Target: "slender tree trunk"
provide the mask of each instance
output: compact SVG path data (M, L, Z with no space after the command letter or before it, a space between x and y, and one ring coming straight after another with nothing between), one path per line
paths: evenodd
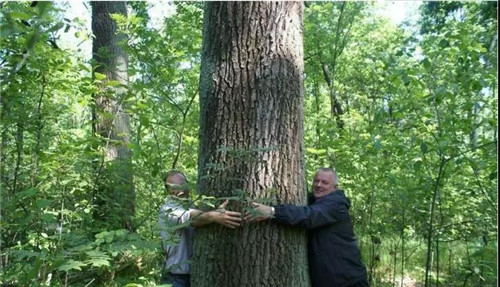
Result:
M178 135L178 142L176 150L176 152L172 165L172 169L176 169L176 165L179 159L181 152L183 144L183 139L184 131L188 114L189 113L193 102L197 94L193 94L190 99L189 103L185 110L180 109L182 114L182 123L180 129L180 131L177 131Z
M204 25L200 88L201 115L198 190L200 194L216 196L238 196L244 194L253 200L267 198L274 203L289 203L305 205L303 146L303 80L302 19L303 3L299 2L205 2ZM244 226L233 231L217 225L210 225L196 230L192 270L192 282L195 287L266 286L308 286L306 238L303 229L274 225L268 221ZM228 208L243 211L247 203L240 201Z
M395 241L394 244L394 248L390 250L393 252L393 257L392 272L392 276L391 285L394 286L396 285L396 281L397 265L397 245Z
M43 124L42 107L43 99L45 95L45 90L47 82L45 75L42 75L42 84L40 96L38 101L37 110L37 120L36 143L33 158L33 166L31 172L31 184L34 188L38 184L37 177L38 176L39 158L41 147L42 134Z
M321 107L320 98L320 93L319 84L315 81L314 88L314 99L315 109L316 111L320 111ZM322 134L321 130L319 116L318 118L317 116L315 125L316 139L316 146L320 147L323 142ZM315 159L317 159L317 155L315 155Z
M451 243L448 243L448 249L449 253L448 258L448 276L452 276L452 250L449 245Z
M440 265L439 256L440 256L439 249L439 236L437 236L436 239L436 286L439 286L439 269Z
M405 209L406 208L403 208L402 221L402 227L400 235L401 241L401 277L400 286L403 287L404 277L404 273L405 253L405 239L404 232L406 224Z
M99 207L96 217L105 221L115 228L125 227L133 230L131 219L134 213L134 205L135 197L132 179L131 152L129 147L130 139L130 120L123 105L127 90L122 87L128 85L128 58L126 52L118 46L118 42L124 39L124 34L117 34L117 25L109 14L118 14L127 16L126 2L120 1L92 1L92 30L94 34L93 49L93 58L95 65L95 71L106 76L98 93L94 95L93 124L94 133L101 139L101 143L105 150L103 169L97 172L104 172L105 182L98 182L99 188L97 203ZM120 82L123 86L110 87L105 84L111 80Z
M480 271L479 275L482 277L484 277L484 266L485 268L484 264L481 264L480 267ZM483 281L485 280L479 279L479 286L477 287L482 287L483 285ZM485 253L482 253L481 257L480 262L484 262L484 259Z
M337 96L337 93L334 86L335 76L335 71L336 55L334 55L333 63L334 61L332 76L329 71L328 66L325 62L322 62L322 69L325 80L327 83L329 90L330 99L331 103L331 113L332 117L336 120L338 128L342 130L344 126L344 122L341 118L342 114L344 113L339 100Z
M466 257L468 262L467 263L468 266L471 266L471 259L469 249L469 245L468 241L465 241L466 249ZM471 277L473 273L471 272L467 272L467 274L465 278L463 283L463 287L467 286L467 282L470 277Z
M373 283L374 272L375 262L375 243L377 240L374 235L370 231L370 261L369 265L368 282L371 286ZM372 226L373 215L374 197L374 188L371 188L370 196L369 209L369 222L368 226Z
M431 272L432 262L432 243L434 235L433 232L434 215L436 203L438 199L439 193L439 187L442 175L444 171L444 167L447 160L441 158L440 164L438 170L438 175L435 181L434 189L433 194L431 201L429 216L429 222L427 238L427 254L426 258L425 281L425 287L430 286L429 275L430 270Z
M330 65L323 61L321 63L323 74L328 87L331 107L331 116L336 120L337 126L340 130L343 130L345 124L341 117L344 113L338 92L335 88L335 82L337 75L338 58L340 57L347 43L351 28L355 18L355 14L350 14L353 16L349 19L347 19L346 10L348 3L347 1L342 1L339 5L339 15L337 19L335 37L334 35L333 58ZM331 67L331 73L329 70L329 66Z
M25 128L23 120L21 120L17 122L16 137L15 136L16 145L16 160L14 172L14 175L12 183L12 194L16 194L18 190L19 184L18 186L19 177L21 172L21 168L23 160L24 148L24 130Z
M437 201L439 213L439 221L435 238L436 244L436 286L439 286L440 266L440 252L439 248L440 248L439 242L440 238L440 231L442 230L443 224L443 218L444 218L441 201L439 194L438 195Z
M472 115L471 114L472 119L472 130L470 134L470 143L473 150L477 150L476 149L478 145L478 136L477 129L479 109L479 103L475 102L474 101Z
M0 92L0 132L1 136L0 143L0 218L4 219L4 202L6 195L4 189L4 180L6 180L5 173L5 152L4 147L6 142L7 136L7 129L4 125L4 116L7 110L7 105L4 101L4 98L2 98L2 94ZM4 252L0 252L0 272L3 272L4 268L4 263L7 264L7 255L4 255ZM0 250L5 250L3 245L5 241L4 238L6 232L0 231Z

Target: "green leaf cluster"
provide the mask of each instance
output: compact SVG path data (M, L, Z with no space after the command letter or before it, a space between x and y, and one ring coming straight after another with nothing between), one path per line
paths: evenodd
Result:
M419 11L420 21L395 25L376 12L381 3L347 2L308 2L304 11L305 111L305 158L307 178L311 179L317 167L334 167L340 175L340 185L352 200L351 215L372 286L398 285L409 276L418 283L451 286L494 286L497 276L497 111L497 17L491 13L494 2L426 2ZM100 185L112 180L110 175L99 171L106 151L92 131L93 95L104 82L107 89L124 88L116 81L107 81L105 74L93 73L88 60L58 46L58 36L74 29L83 41L88 41L82 20L64 18L62 7L51 2L0 2L0 130L1 254L0 284L27 286L154 286L159 279L163 256L157 223L159 210L165 199L162 175L172 168L185 171L192 191L196 190L199 116L198 96L202 35L202 3L175 2L175 12L165 18L159 27L151 26L147 2L131 2L132 12L128 18L112 16L127 37L121 44L128 54L130 79L123 105L131 116L131 149L135 199L134 232L113 228L105 222L97 225L94 221L100 196L96 192ZM258 161L276 147L254 147L247 150L220 147L220 153L234 162ZM221 200L193 193L192 198L200 208L215 208ZM249 191L231 189L223 195L240 203L247 203ZM210 168L237 181L239 177L233 165L215 165ZM266 193L273 199L276 191L270 188ZM332 113L333 102L341 107ZM109 222L119 220L117 213ZM269 197L264 203L275 203Z

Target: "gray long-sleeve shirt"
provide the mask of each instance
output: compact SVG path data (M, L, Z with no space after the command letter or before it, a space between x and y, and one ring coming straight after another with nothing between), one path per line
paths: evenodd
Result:
M189 261L191 258L192 252L194 228L189 225L190 213L191 209L183 207L180 203L169 197L160 210L158 223L160 230L160 236L163 242L163 247L166 253L166 267L172 274L189 274Z

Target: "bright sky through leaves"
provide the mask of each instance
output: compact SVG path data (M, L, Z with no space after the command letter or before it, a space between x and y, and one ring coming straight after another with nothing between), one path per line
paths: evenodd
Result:
M393 23L397 25L401 23L405 20L410 20L413 22L418 13L418 8L422 1L378 1L381 5L379 12L381 16L389 18ZM60 44L62 48L74 50L79 49L78 53L87 59L91 59L91 46L92 44L90 39L85 40L84 35L80 35L77 39L74 28L67 33L61 33ZM85 23L89 33L91 28L90 9L88 2L80 1L65 1L60 4L68 6L65 17L71 20L78 18ZM170 4L170 1L149 1L151 4L149 11L151 19L151 26L159 29L163 21L163 17L175 13L175 7Z

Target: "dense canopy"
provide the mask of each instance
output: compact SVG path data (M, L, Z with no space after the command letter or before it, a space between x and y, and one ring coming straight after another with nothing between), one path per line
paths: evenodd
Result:
M90 29L91 5L87 3L86 17L75 18L67 16L68 5L61 2L0 2L0 201L0 286L154 286L159 280L163 257L157 224L158 212L166 197L161 176L170 168L184 171L194 192L197 183L200 117L200 67L202 56L204 2L169 2L169 9L151 8L152 2L127 2L128 12L111 14L117 40L113 44L126 56L124 76L116 77L113 69L86 50L96 33ZM497 286L497 46L497 2L423 2L418 9L413 2L412 18L397 24L386 17L387 2L305 2L303 10L303 87L305 187L318 167L333 167L339 174L341 187L351 199L351 215L372 286ZM239 161L251 160L267 147L255 146L253 150L223 150ZM111 147L121 147L126 155L126 168L109 160ZM115 128L125 114L128 127L113 135L95 129L102 127ZM153 26L149 10L169 11ZM230 195L236 200L246 200L250 191L234 190ZM211 204L211 197L197 196L204 203ZM118 184L113 173L127 178Z

